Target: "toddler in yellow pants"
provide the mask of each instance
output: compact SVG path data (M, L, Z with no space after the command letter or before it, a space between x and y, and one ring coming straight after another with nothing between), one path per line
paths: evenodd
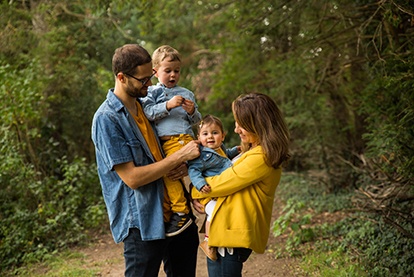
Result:
M180 77L181 64L181 60L179 52L170 46L164 45L155 50L152 57L153 61L153 68L155 75L159 81L156 85L148 87L148 95L142 101L144 112L148 119L154 123L157 133L160 139L164 151L167 156L179 149L194 138L194 133L191 127L201 121L201 115L198 109L193 92L177 85ZM164 192L165 197L164 210L165 220L170 219L166 225L166 236L173 236L179 234L192 223L186 203L186 198L182 181L174 181L164 176L165 187Z

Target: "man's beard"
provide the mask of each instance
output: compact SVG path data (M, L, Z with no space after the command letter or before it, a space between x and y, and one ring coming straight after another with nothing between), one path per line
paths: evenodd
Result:
M136 89L135 87L128 85L127 90L126 88L126 93L130 96L134 98L142 98L147 96L147 90L142 89L145 87L141 87L141 89Z

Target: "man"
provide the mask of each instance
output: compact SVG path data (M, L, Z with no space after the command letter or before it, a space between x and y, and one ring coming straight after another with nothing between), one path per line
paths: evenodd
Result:
M173 179L178 179L187 174L187 169L184 163L199 156L198 144L194 141L189 143L180 150L170 156L164 158L157 136L152 126L144 115L139 99L147 95L148 86L152 85L151 78L154 74L150 55L143 47L133 44L129 44L116 49L112 61L112 69L115 76L115 88L108 91L107 98L95 113L92 125L92 139L95 145L98 172L109 217L112 234L116 243L124 242L125 276L158 276L159 269L162 261L164 262L164 270L168 276L195 276L195 272L198 241L197 227L194 223L179 235L166 239L163 218L163 185L162 176L167 175Z

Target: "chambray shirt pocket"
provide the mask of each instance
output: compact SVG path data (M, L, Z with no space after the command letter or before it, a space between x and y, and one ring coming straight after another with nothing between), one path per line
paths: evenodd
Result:
M135 166L139 166L146 165L153 162L148 156L145 150L143 145L139 140L135 139L131 139L126 142L128 146L131 150L131 153Z

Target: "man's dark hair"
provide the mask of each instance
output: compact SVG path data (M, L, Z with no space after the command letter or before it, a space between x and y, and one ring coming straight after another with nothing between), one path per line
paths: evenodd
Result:
M115 76L120 72L126 73L127 74L134 75L137 73L136 67L151 62L151 57L147 50L141 46L136 44L127 44L123 46L116 49L113 56L112 61L112 69Z

